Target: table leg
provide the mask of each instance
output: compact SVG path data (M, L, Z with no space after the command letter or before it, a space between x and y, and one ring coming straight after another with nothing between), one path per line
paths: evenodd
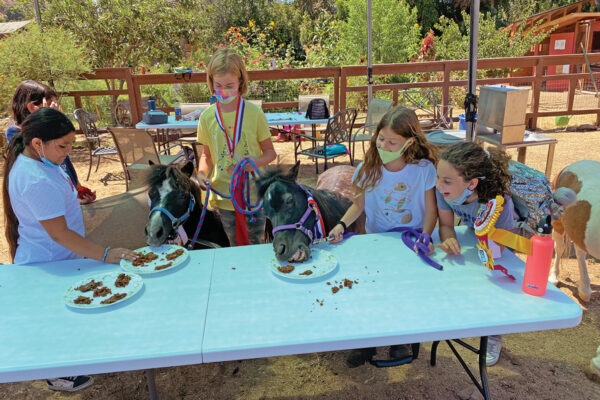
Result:
M553 144L549 144L545 173L548 178L550 179L552 171L553 160L554 156L555 149L556 143L551 143Z
M517 161L521 163L525 164L526 156L526 147L519 147L518 150Z
M478 355L479 373L481 380L480 384L471 371L450 340L446 340L446 342L457 359L474 384L486 400L490 400L490 395L487 380L486 355L488 338L485 336L480 338L480 346L478 350L459 339L454 339L453 341L470 350ZM436 354L439 341L435 341L432 346L430 364L435 367L436 361Z
M156 390L155 382L154 371L153 369L147 369L149 370L145 370L146 377L148 390L149 392L149 399L152 400L158 400L158 396Z

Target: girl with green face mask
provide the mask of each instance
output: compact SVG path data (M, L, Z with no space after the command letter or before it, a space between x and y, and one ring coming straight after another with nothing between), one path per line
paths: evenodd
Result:
M382 118L371 141L363 163L359 164L353 177L353 181L357 194L352 205L329 234L333 243L341 240L346 227L351 225L364 211L366 215L366 233L384 232L399 227L407 227L423 231L419 240L428 245L430 252L434 250L429 237L434 229L437 219L437 210L435 194L435 186L437 154L436 148L429 144L422 132L416 114L411 110L404 107L397 107L388 111ZM357 367L370 360L375 353L375 348L353 350L346 360L348 367ZM403 358L410 355L410 345L391 346L390 357L396 359Z

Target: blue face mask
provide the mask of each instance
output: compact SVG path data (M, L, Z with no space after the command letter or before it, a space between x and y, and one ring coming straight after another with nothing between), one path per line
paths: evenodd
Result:
M49 167L60 167L60 164L56 164L44 157L44 149L42 144L42 153L41 155L38 151L38 156L39 156L42 163Z
M474 192L473 190L468 189L468 187L464 189L464 190L460 196L453 200L446 200L447 203L451 206L458 206L463 204Z

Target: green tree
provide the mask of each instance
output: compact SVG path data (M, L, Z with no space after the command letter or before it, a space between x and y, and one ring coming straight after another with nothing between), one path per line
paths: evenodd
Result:
M372 7L372 27L373 59L374 63L389 63L404 62L415 56L419 47L420 37L420 28L417 21L417 10L409 6L405 0L373 0ZM347 19L340 22L340 46L347 62L356 63L366 58L367 54L367 15L366 2L362 0L338 0L335 4L347 14Z
M524 34L524 25L511 37L510 32L497 27L499 17L486 13L481 15L479 27L478 58L515 57L522 56L529 51L532 47L545 39L550 32L536 33L534 29ZM469 29L470 16L463 11L464 27L445 17L441 17L439 22L435 27L442 34L435 40L436 60L468 59L469 53L470 27Z
M0 42L0 109L5 110L16 88L21 81L29 79L50 83L60 92L64 90L83 73L91 71L90 63L85 56L85 49L77 45L72 34L61 28L50 28L41 33L38 25L30 24L30 25Z
M307 64L316 67L341 65L343 62L343 54L340 50L339 41L340 36L339 27L339 21L336 20L335 16L322 9L321 13L316 20L305 19L301 29L301 38L304 51L305 51Z

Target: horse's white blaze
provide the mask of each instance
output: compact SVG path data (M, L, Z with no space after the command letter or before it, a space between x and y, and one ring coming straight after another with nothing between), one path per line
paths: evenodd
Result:
M153 212L150 216L147 226L147 230L148 236L153 238L156 237L156 233L162 224L161 213L159 212ZM169 179L166 179L161 185L158 189L159 197L158 201L157 201L154 206L166 207L164 206L167 204L163 204L168 194L173 190Z

